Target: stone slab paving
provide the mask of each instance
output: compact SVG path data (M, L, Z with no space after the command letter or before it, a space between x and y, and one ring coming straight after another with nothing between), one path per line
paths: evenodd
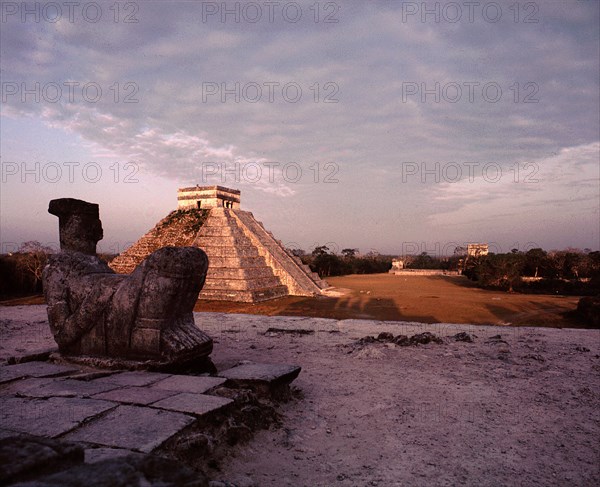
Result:
M220 409L234 402L230 399L221 397L202 394L188 393L180 393L176 395L156 402L151 406L155 407L188 413L200 416Z
M91 463L126 455L131 452L149 453L202 416L226 409L234 403L231 399L210 394L211 390L235 380L247 380L270 384L294 379L299 371L299 367L264 364L248 364L239 366L224 372L223 377L189 376L140 371L112 372L46 362L31 362L0 366L0 439L24 433L44 437L56 438L83 443L86 453L86 461Z
M90 397L97 394L118 388L115 384L92 381L85 381L69 379L58 379L37 381L31 380L22 381L22 384L17 384L11 389L20 388L19 395L37 398L60 397L82 397L80 398Z
M94 398L108 400L128 404L147 405L174 395L179 393L176 391L164 390L145 387L122 387L124 388L115 389L95 395Z
M3 383L14 380L27 377L49 377L69 374L75 372L79 369L72 366L54 364L46 362L33 361L18 364L0 367L0 384Z
M39 436L55 437L65 433L77 427L84 421L116 407L115 403L101 400L59 397L54 397L47 399L25 398L0 396L0 428L20 433L26 433Z
M19 396L26 395L29 390L38 388L46 385L52 382L53 378L25 378L19 379L1 385L1 394L4 396Z
M226 379L218 377L194 376L174 375L155 383L151 387L153 388L170 391L187 392L202 394L213 388L225 383Z
M195 420L192 416L178 412L135 406L121 405L105 415L91 422L64 436L64 440L89 443L112 447L128 449L149 453Z
M148 372L143 372L130 371L126 372L118 372L114 374L96 379L94 381L105 382L122 386L145 386L166 378L170 377L171 374Z
M301 367L297 366L281 364L267 364L252 363L248 364L243 364L230 368L218 374L232 382L243 384L255 383L271 385L283 384L292 382L300 373Z

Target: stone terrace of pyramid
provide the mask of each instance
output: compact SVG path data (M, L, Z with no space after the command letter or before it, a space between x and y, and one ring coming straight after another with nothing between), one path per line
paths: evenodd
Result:
M202 248L209 257L209 268L205 284L199 299L253 302L258 302L290 295L310 296L319 295L328 285L292 254L249 212L240 210L240 191L218 186L203 187L197 186L178 190L179 207L177 211L172 212L126 251L114 259L110 265L117 273L129 273L154 250L168 245L181 246L193 245Z

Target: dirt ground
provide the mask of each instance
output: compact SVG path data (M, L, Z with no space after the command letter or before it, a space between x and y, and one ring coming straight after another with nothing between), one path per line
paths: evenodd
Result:
M415 321L425 323L461 323L528 326L579 327L578 323L567 315L576 308L579 297L523 294L490 291L481 289L463 276L399 276L387 274L336 276L327 280L331 286L349 290L347 294L338 298L322 297L316 298L291 297L255 304L206 301L200 300L195 311L207 311L258 314L282 316L307 316L343 319L351 318L402 321Z
M600 486L600 330L510 328L415 324L353 320L335 321L300 318L282 325L283 319L234 315L208 316L198 313L196 322L217 340L213 355L218 369L230 365L244 356L245 360L301 364L303 370L294 384L301 390L304 399L284 405L283 429L261 432L221 466L223 479L251 479L250 486L493 486L506 485L529 486ZM383 331L408 335L429 331L445 337L464 330L477 336L473 344L446 339L446 343L406 347L377 343L353 347L356 339ZM268 327L315 330L311 335L267 332Z
M232 482L239 486L323 486L496 486L500 485L541 486L600 486L600 330L483 326L346 320L300 317L278 317L217 313L194 313L197 325L215 339L212 357L219 371L243 361L296 364L303 368L293 385L298 391L297 398L280 406L283 427L258 432L248 443L236 446L219 468L211 472L213 479ZM0 360L17 350L30 350L53 345L43 305L0 307ZM427 330L445 339L443 343L403 347L390 343L356 343L365 335L375 336L383 331L410 336ZM449 338L459 332L468 332L475 338L473 343L459 342Z
M462 276L398 276L387 274L336 276L328 279L329 284L345 292L342 297L324 297L312 298L292 296L257 304L199 300L195 308L196 311L254 314L273 316L305 316L340 319L366 319L400 321L415 321L425 323L452 323L580 328L586 326L572 317L580 297L524 294L491 291L480 289L473 282ZM0 305L8 306L45 303L42 295L1 301Z

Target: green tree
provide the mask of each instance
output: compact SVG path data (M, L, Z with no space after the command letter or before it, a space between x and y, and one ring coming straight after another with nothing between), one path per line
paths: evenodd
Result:
M346 258L353 258L355 257L357 252L358 252L358 249L348 248L341 250L343 256Z
M525 256L524 269L523 268L524 275L536 277L540 274L545 277L547 272L548 262L547 252L540 248L534 248L526 252Z
M510 254L491 254L482 258L477 270L478 280L483 287L489 287L502 289L513 293L513 287L519 282L524 263L524 257L522 253L512 253Z
M312 252L312 256L316 257L321 256L327 254L329 254L329 249L328 247L323 245L324 246L320 246L316 247L315 248Z

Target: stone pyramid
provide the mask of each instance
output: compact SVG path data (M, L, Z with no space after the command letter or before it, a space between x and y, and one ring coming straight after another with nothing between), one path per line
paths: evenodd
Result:
M132 246L109 264L118 273L128 273L154 250L168 245L181 246L198 246L205 251L209 259L209 268L205 284L199 299L251 302L258 302L290 295L309 296L319 295L328 285L297 257L292 255L250 212L239 210L240 192L219 186L183 188L178 191L179 209L172 212Z

